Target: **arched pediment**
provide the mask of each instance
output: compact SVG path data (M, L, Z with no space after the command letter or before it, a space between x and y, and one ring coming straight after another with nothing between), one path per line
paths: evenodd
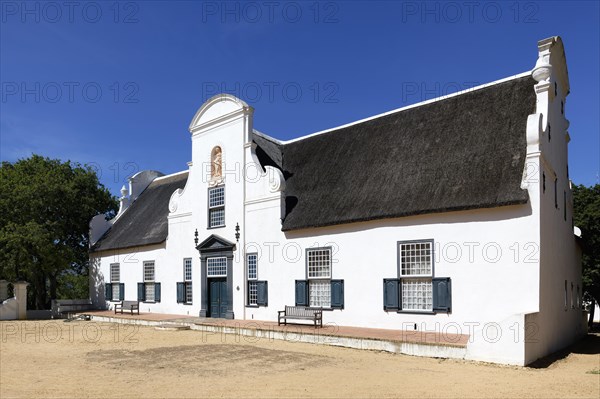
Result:
M212 97L203 104L197 111L190 124L189 129L191 133L201 128L211 121L220 120L226 120L244 113L251 113L253 109L244 101L234 96L227 94L219 94Z

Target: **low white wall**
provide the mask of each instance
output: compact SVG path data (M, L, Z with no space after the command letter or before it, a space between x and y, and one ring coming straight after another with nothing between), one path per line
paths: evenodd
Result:
M0 320L18 320L18 303L15 297L7 299L0 304Z

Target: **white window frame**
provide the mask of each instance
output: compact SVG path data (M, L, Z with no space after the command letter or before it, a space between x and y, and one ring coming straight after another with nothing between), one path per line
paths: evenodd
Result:
M143 261L143 278L145 294L145 302L155 302L155 282L156 278L155 261Z
M216 187L212 187L208 189L208 228L220 228L225 227L225 185L221 185ZM217 204L211 203L211 194L218 190L222 190L222 202L216 203ZM213 224L212 215L218 211L222 211L222 224Z
M246 271L248 284L247 285L248 288L247 303L248 306L258 306L258 301L257 303L258 295L257 285L258 275L258 253L248 253L246 256ZM254 260L254 275L252 276L250 272L251 258L255 259Z
M110 263L110 281L112 285L112 301L119 301L120 287L120 263Z
M399 276L402 294L401 303L401 311L412 312L419 312L428 313L433 312L433 288L434 266L434 244L433 240L413 240L398 242L398 258ZM416 273L409 266L413 268L417 261L421 265L419 268L427 270ZM424 261L428 262L429 266L424 268L422 266ZM416 292L414 296L409 295Z
M225 257L210 257L206 259L207 263L207 277L211 278L216 277L227 277L227 258ZM222 273L211 273L211 264L210 266L211 261L218 261L224 261L224 272Z
M193 304L193 293L192 289L193 269L192 258L183 258L183 277L185 289L185 294L186 304ZM188 271L188 266L189 268L189 274Z
M306 274L308 282L309 299L309 307L331 308L331 290L332 268L332 247L320 247L318 248L308 248L306 251ZM324 270L323 263L327 263L327 270Z

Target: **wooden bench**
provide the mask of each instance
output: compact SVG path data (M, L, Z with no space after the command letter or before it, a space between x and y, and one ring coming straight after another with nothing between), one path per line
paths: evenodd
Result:
M281 324L282 319L285 326L287 323L287 319L310 320L314 322L315 328L322 327L322 308L312 308L301 306L285 306L285 310L281 311L278 311L278 325L282 325Z
M53 318L65 318L69 319L73 318L75 314L84 311L91 310L93 305L91 299L70 299L68 300L52 300L51 309Z
M114 310L116 315L119 311L122 315L124 311L129 311L133 315L135 310L139 316L139 302L137 301L129 301L125 300L114 304L116 305L115 306Z

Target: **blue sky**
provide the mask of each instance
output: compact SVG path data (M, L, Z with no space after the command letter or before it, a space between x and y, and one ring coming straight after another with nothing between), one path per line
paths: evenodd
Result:
M600 171L600 30L600 10L598 1L524 1L432 2L410 1L267 1L263 2L179 1L130 1L26 2L1 0L0 39L0 158L10 162L34 153L89 164L98 170L102 181L115 195L125 180L138 170L155 169L168 174L186 169L191 156L190 137L187 128L195 112L207 98L223 90L242 98L255 108L255 128L277 138L290 139L530 70L537 59L537 40L560 34L565 45L572 90L565 107L572 139L569 150L571 179L578 184L595 185Z

